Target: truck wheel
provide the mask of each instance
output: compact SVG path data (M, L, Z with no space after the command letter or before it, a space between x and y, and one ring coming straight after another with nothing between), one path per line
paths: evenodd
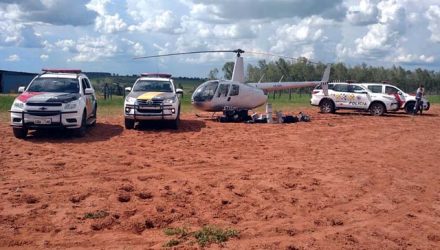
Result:
M385 108L383 104L376 102L372 104L371 103L370 109L370 113L375 116L380 116L384 114L385 110Z
M179 126L180 122L180 107L178 113L178 114L176 118L176 119L171 122L171 128L175 130L177 130Z
M125 128L128 129L133 129L135 124L134 120L129 119L125 119Z
M15 137L19 139L23 139L26 138L28 131L28 129L26 128L15 128L14 126L13 131L13 133Z
M86 134L87 124L87 120L86 111L83 111L82 119L81 121L81 125L80 127L76 129L76 136L79 137L84 137Z
M406 104L405 108L405 112L408 114L413 114L415 105L415 102L410 102Z
M333 113L335 112L335 108L333 102L331 100L325 99L326 100L322 100L319 106L320 106L320 111L323 113Z
M94 121L89 125L91 126L95 126L97 121L97 104L95 104L94 110L92 114L92 116L94 119Z

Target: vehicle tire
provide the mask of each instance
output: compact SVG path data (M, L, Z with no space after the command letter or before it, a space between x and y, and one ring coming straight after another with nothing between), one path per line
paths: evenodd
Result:
M84 109L81 122L81 126L78 128L77 128L75 132L76 132L76 136L79 137L84 137L86 135L87 125L87 117L86 112Z
M408 102L405 106L405 112L408 114L413 114L414 112L415 102Z
M125 119L125 128L128 129L133 129L135 124L134 120L129 119Z
M334 104L331 100L327 99L323 99L325 100L322 100L319 106L320 106L320 109L321 113L335 113L335 108Z
M430 104L428 101L427 103L426 106L427 104L425 111L428 111L430 108Z
M178 130L178 128L180 124L180 106L179 109L176 119L171 122L171 128L175 130Z
M94 121L88 126L95 126L97 121L97 104L95 104L94 110L92 114L92 116L94 119Z
M382 104L378 102L375 102L371 104L370 109L370 113L375 116L380 116L384 114L385 112L385 106Z
M26 128L18 128L14 127L13 129L13 133L16 138L21 139L22 139L26 138L28 131L28 129Z

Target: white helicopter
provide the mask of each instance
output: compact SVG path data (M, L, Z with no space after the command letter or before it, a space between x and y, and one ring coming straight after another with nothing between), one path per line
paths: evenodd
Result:
M245 51L238 49L236 50L223 50L203 51L176 53L133 58L139 59L169 56L204 53L210 53L231 52L236 53L236 57L232 76L232 80L210 80L203 83L197 87L192 96L191 101L193 106L199 110L211 112L218 112L223 111L226 116L236 116L237 112L241 115L247 116L248 110L254 109L267 103L268 97L266 93L270 91L309 87L314 87L322 83L324 93L327 93L328 87L328 83L330 72L330 65L327 65L321 81L284 82L269 82L245 83L244 64L242 55ZM249 53L263 54L265 53L251 52ZM225 110L230 111L225 113Z

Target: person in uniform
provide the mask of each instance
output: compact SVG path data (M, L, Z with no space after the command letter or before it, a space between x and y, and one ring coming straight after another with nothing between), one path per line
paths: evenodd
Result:
M416 102L414 107L414 111L413 113L415 116L419 111L421 115L422 114L423 108L423 103L422 98L424 95L424 85L422 84L420 84L419 87L416 92Z

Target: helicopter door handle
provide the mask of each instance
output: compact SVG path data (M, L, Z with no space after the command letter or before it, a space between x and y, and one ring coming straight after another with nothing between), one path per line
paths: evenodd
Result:
M230 101L231 99L231 97L228 97L227 101Z

